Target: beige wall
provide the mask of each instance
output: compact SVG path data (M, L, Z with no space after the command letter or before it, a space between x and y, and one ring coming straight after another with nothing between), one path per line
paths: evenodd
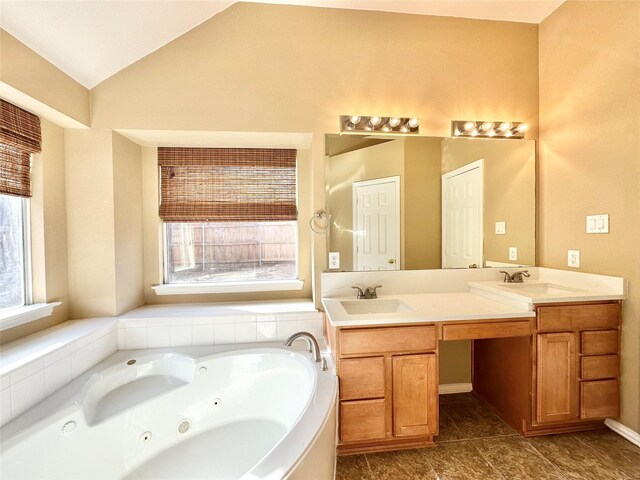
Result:
M337 131L338 115L351 112L418 116L422 119L421 134L432 136L449 136L451 120L461 118L490 118L528 121L532 124L531 137L537 137L538 100L537 25L427 16L261 4L238 3L160 49L101 83L92 90L92 121L95 128L219 131L308 132L313 134L311 154L311 176L301 179L301 190L311 193L312 203L307 215L324 207L324 133ZM314 292L318 292L319 273L326 267L325 238L313 236ZM481 55L468 45L492 45L497 37L506 49L484 49ZM384 32L394 31L393 42ZM366 49L348 46L367 45Z
M118 315L143 304L143 297L142 148L122 136L109 130L66 130L65 138L67 189L67 227L70 318L83 318Z
M24 94L85 125L89 125L90 119L90 111L89 90L78 83L59 69L34 52L4 30L0 29L0 56L1 60L0 81L18 90Z
M480 159L484 159L484 170L483 261L492 261L512 263L508 257L509 247L516 247L518 251L518 263L536 265L535 225L536 217L535 177L536 173L535 145L533 141L524 141L492 139L475 140L464 138L445 138L442 143L442 172L446 173ZM505 221L507 234L503 235L495 235L495 225L496 221Z
M540 121L541 127L539 157L539 259L542 266L566 269L567 249L576 249L581 251L581 271L628 277L629 281L629 296L624 306L622 329L622 423L640 432L640 248L640 42L640 1L569 2L564 4L540 25ZM610 214L610 233L606 235L586 235L585 230L585 215Z
M404 196L403 205L405 213L404 243L405 249L405 258L403 269L436 269L441 267L441 138L421 138L407 137L404 143L405 148L404 163Z
M41 119L42 139L42 152L33 156L31 177L32 181L32 197L30 202L33 288L33 299L35 303L41 303L59 301L63 304L55 308L52 316L4 331L0 334L0 343L6 343L38 331L66 320L68 316L67 245L64 130L52 123Z
M142 174L142 147L114 132L112 141L113 155L113 181L114 213L116 305L115 311L118 315L144 304L143 283L143 253Z
M116 267L115 261L114 213L112 146L112 133L108 130L66 130L65 135L67 200L67 236L68 246L69 310L71 318L83 318L114 315L116 311L115 292Z

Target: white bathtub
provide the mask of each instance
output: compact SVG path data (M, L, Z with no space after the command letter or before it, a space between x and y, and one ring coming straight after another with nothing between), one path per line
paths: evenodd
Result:
M306 355L279 348L255 348L202 355L202 347L173 351L124 351L118 352L46 400L2 428L0 468L2 479L234 479L333 478L335 459L335 400L337 381L333 370L324 371Z

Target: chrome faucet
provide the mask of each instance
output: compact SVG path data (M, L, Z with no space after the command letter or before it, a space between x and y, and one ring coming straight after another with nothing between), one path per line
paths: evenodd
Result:
M319 362L323 361L322 357L321 357L319 345L317 341L314 336L310 333L302 331L304 332L299 332L292 335L285 341L283 345L289 348L295 340L301 338L307 342L307 351L313 353L314 362ZM323 365L323 370L326 370L324 363Z
M351 286L351 288L357 289L357 299L377 299L377 289L382 287L382 285L378 285L374 287L367 287L364 291L358 286Z
M531 277L527 270L522 271L518 271L510 275L507 271L502 271L498 272L504 274L503 283L523 283L525 277Z

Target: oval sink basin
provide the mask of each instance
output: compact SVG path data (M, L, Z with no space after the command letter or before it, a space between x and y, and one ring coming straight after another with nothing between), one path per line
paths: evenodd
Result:
M410 312L415 311L402 300L396 299L360 299L362 300L342 301L340 302L345 311L351 315L374 314Z
M517 284L505 284L502 286L524 294L527 293L555 295L565 295L569 293L580 292L584 292L585 290L572 288L549 283L521 283Z

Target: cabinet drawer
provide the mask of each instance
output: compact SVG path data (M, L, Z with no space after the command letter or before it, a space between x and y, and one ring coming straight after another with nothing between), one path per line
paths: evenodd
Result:
M607 330L605 331L591 331L581 332L581 353L585 355L593 355L614 354L618 353L618 330Z
M578 329L609 328L615 328L619 325L620 315L620 306L617 302L610 304L575 305L569 306L547 306L538 308L538 322L537 327L540 332L549 331L558 331Z
M385 438L385 399L377 399L375 400L362 400L356 401L340 402L340 438L342 443L381 440Z
M384 357L342 359L339 364L340 394L340 398L344 400L349 400L381 397L385 397L385 380Z
M599 419L619 416L619 384L618 380L601 380L603 381L581 382L580 387L580 419Z
M619 355L604 355L602 356L590 356L581 358L581 371L580 378L583 380L592 380L616 378L619 376Z
M340 355L363 355L381 353L410 353L436 349L437 342L435 325L427 326L369 328L357 329L340 329L340 343L339 347Z
M443 325L442 330L442 340L467 340L493 338L500 338L524 336L530 336L533 330L531 320L508 321L477 322Z

